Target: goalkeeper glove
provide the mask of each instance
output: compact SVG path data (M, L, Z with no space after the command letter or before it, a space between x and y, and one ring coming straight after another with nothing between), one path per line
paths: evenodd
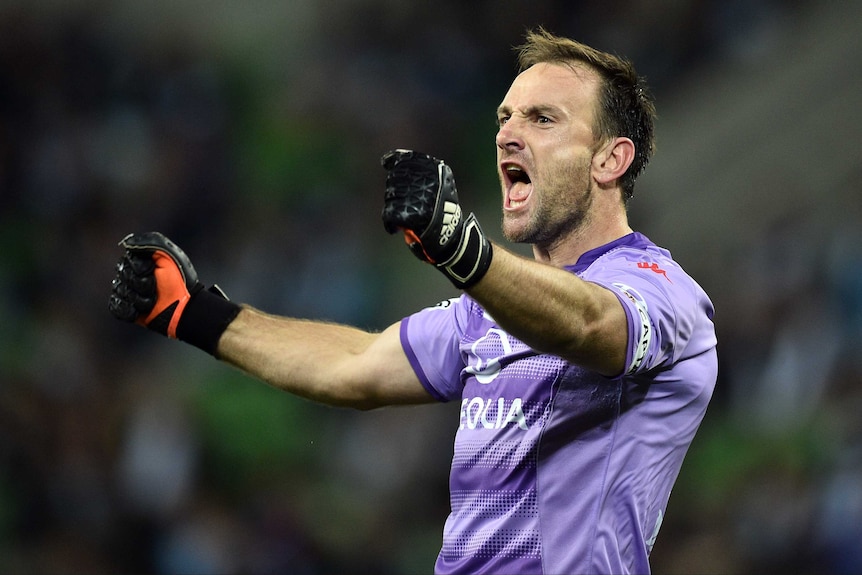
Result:
M188 256L175 244L157 231L140 234L129 234L118 243L126 250L116 266L116 276L112 283L112 290L109 300L109 311L118 319L139 324L168 337L187 342L215 356L219 338L241 309L237 304L230 302L217 285L205 290Z
M381 164L388 171L382 217L386 231L393 234L401 230L410 249L419 259L435 265L459 289L469 288L482 278L491 264L492 248L473 213L463 219L451 168L442 161L421 152L405 150L393 150L382 156Z

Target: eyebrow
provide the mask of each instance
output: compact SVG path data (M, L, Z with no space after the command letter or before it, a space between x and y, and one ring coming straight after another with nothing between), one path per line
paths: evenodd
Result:
M551 105L532 105L523 110L525 116L551 115L558 116L562 114L562 111L559 107ZM502 115L511 115L512 109L508 106L504 105L500 105L497 109L496 117L498 118Z

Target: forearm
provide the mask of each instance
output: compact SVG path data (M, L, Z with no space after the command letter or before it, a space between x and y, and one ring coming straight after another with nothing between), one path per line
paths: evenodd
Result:
M398 344L394 326L382 334L369 333L349 326L270 315L249 307L244 308L219 339L218 353L221 359L281 390L321 403L365 409L391 404L424 402L429 399L413 373Z
M624 310L614 294L601 286L582 280L573 274L555 267L520 257L495 245L493 259L486 275L467 292L482 305L501 327L538 351L559 356L571 362L607 375L615 375L621 372L624 365L627 337L627 323Z

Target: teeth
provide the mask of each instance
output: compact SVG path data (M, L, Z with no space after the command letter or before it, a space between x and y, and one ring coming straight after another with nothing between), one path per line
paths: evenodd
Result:
M505 169L509 172L522 172L523 170L516 166L509 166Z

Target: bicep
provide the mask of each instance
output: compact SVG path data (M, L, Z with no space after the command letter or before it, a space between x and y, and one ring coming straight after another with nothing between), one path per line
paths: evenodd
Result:
M583 282L592 293L597 311L594 320L591 324L591 332L584 340L581 364L589 367L607 376L612 377L619 375L624 371L629 339L629 322L624 306L616 294L604 286L590 282Z
M437 402L420 382L403 348L400 337L400 321L376 335L366 348L355 358L355 369L349 377L355 378L356 386L364 390L365 397L361 407L372 408L387 405L401 405Z

